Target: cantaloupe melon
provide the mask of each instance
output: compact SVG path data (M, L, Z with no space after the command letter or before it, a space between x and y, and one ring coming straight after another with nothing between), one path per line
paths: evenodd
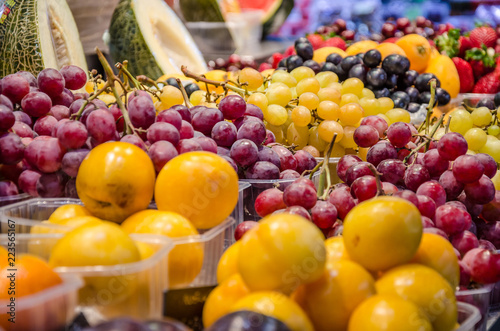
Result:
M0 5L4 12L0 20L0 77L22 70L31 72L35 75L46 67L57 68L70 64L78 65L87 72L87 66L77 27L66 0L19 0L15 1L9 0Z
M109 45L112 58L117 62L128 60L128 70L134 75L145 75L155 80L165 74L172 74L181 73L180 67L185 64L191 72L203 73L207 71L206 64L201 53L194 42L191 36L180 20L173 11L163 0L121 0L113 13L109 30Z

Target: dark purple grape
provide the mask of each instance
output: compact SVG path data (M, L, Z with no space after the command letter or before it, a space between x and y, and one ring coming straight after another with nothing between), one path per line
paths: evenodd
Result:
M238 130L237 135L237 140L244 139L248 139L252 141L257 145L261 145L265 141L266 137L266 130L265 126L263 122L258 120L253 121L248 121L242 124Z
M268 147L265 147L258 151L258 161L265 161L273 163L275 165L279 168L281 167L280 157L278 155L273 149Z
M449 166L449 161L441 157L437 149L431 149L424 154L423 160L423 164L428 171L431 177L436 177L441 176L441 174L448 170Z
M0 131L6 131L10 129L14 124L16 120L16 118L13 111L6 106L0 104Z
M287 207L287 208L283 210L283 213L291 214L293 215L297 215L301 216L310 221L312 221L311 215L309 213L304 207L300 206L290 206L292 207Z
M483 174L480 179L473 183L466 184L464 190L467 200L473 203L482 205L486 204L490 202L494 199L495 195L495 188L493 183L490 178Z
M79 199L78 193L76 187L76 178L70 178L66 183L64 191L64 196L68 198Z
M232 123L226 121L222 121L215 124L212 130L211 135L212 139L214 139L218 146L231 147L233 143L237 140L237 131L236 126Z
M64 154L64 150L57 138L42 136L35 139L27 146L24 152L24 156L28 163L35 167L43 173L52 173L58 171L61 166L62 158Z
M174 145L168 141L157 141L150 146L148 153L154 165L156 171L159 172L163 167L166 163L178 155L178 153Z
M181 116L183 118L181 119L190 123L192 119L192 115L191 112L186 106L182 105L175 105L168 109L177 111Z
M307 170L312 170L317 164L317 162L315 158L308 152L303 150L298 150L294 155L295 160L296 158L297 164L296 171L300 174Z
M465 155L468 149L468 145L466 140L461 134L453 132L449 132L442 136L439 141L437 147L439 153L441 157L450 161L454 161L458 156Z
M9 180L1 180L0 183L0 197L4 197L18 195L19 193L18 189L15 183Z
M151 97L139 95L132 99L128 104L128 110L130 118L132 124L136 128L148 129L155 121L156 115L156 111Z
M27 71L20 71L16 73L16 74L21 76L29 82L30 87L38 88L38 84L37 80L33 74Z
M38 197L38 194L36 189L36 185L38 181L38 180L41 176L40 172L34 170L26 169L20 175L18 179L18 181L19 189L33 197Z
M153 144L158 141L168 141L175 146L177 145L180 139L180 134L176 128L172 124L164 122L157 122L152 124L149 128L147 132L147 138L149 142Z
M64 173L71 177L76 177L80 166L83 160L88 154L91 151L87 149L79 149L77 150L70 151L65 154L62 159L61 168Z
M289 169L296 170L297 166L297 161L294 156L288 149L283 146L279 145L275 145L271 147L278 155L280 159L280 171L285 171L283 170Z
M244 115L248 116L252 116L258 118L262 121L264 120L262 110L257 106L253 104L247 104L246 107L246 111L245 109Z
M263 143L263 145L270 145L268 144L276 143L276 138L273 132L269 130L266 129L266 139Z
M496 163L494 159L491 155L483 153L477 153L479 154L475 154L476 159L480 161L484 168L484 175L488 176L489 178L493 178L495 175L497 171L497 167Z
M65 85L65 81L63 76L58 70L51 68L46 68L39 73L37 77L38 87L41 91L45 93L51 97L55 97L59 95L63 92Z
M348 213L356 204L356 203L350 192L351 191L349 187L344 188L337 188L333 190L330 194L328 201L333 204L336 208L340 219L344 219Z
M86 120L86 124L87 130L89 134L96 142L101 143L115 139L116 126L115 121L113 115L109 111L101 109L97 109L90 114Z
M230 150L230 156L239 166L244 167L250 166L258 160L258 150L257 146L253 141L246 139L242 139L236 141L233 145Z
M483 176L484 172L484 167L480 160L475 157L474 155L460 155L462 156L457 157L453 163L453 169L452 167L453 174L458 181L464 183L464 184L476 182L478 180Z
M56 97L51 97L51 98L53 105L62 105L68 107L74 102L74 98L73 93L69 90L65 88L61 94Z
M259 121L259 119L253 116L250 116L246 115L239 118L234 121L233 122L237 129L238 129L245 123L249 121Z
M61 105L54 105L56 106L52 106L48 114L54 116L58 121L65 118L69 118L70 116L70 111L68 107Z
M65 87L71 90L77 90L81 88L86 84L87 80L87 76L84 70L77 66L73 65L64 65L59 71L64 78L65 83Z
M0 105L1 105L5 106L12 111L14 110L14 108L11 100L4 95L2 94L0 94ZM0 87L1 85L1 80L0 82Z
M171 109L166 109L168 110L164 110L159 113L158 114L156 118L156 122L164 122L168 123L172 125L178 130L180 130L182 125L182 117L179 112L176 111Z
M259 179L263 180L280 179L280 173L279 168L275 165L269 162L265 161L257 161L245 171L245 177L248 179Z
M319 200L311 210L311 214L313 223L321 229L327 229L331 228L337 219L337 209L331 202Z
M191 124L188 122L184 120L183 120L181 124L181 128L179 132L180 134L180 139L189 139L194 137L194 130Z
M398 197L406 200L410 202L416 206L418 209L418 196L413 192L409 190L401 190L392 195L395 197Z
M139 137L133 134L123 136L120 140L122 142L126 142L134 145L140 148L145 151L147 151L147 148L143 140Z
M300 178L300 173L297 172L297 171L289 169L287 169L279 174L279 179L296 179Z
M404 181L404 175L406 170L406 166L401 160L397 159L389 159L381 161L377 167L377 171L379 171L382 175L381 180L394 184L402 184Z
M64 195L65 186L66 182L63 175L59 171L54 173L43 173L38 180L36 185L36 189L39 196L43 198L53 198L65 196Z
M283 199L285 203L288 207L295 206L301 206L308 210L314 207L317 201L316 190L312 188L309 185L293 183L284 190Z
M217 146L216 142L212 139L208 137L197 137L196 140L200 145L204 151L211 152L216 154L217 152Z
M201 151L203 150L201 146L196 140L195 138L190 138L192 139L184 139L180 140L176 147L177 150L179 154L182 154L187 152L196 151Z
M16 133L19 137L23 138L27 137L28 138L34 138L35 134L33 130L26 124L22 122L16 121L15 122L13 126L12 125L11 131Z
M418 206L417 206L422 216L428 217L430 220L434 219L435 212L436 208L436 204L433 199L425 195L417 195L418 201Z
M439 181L440 184L444 189L446 193L446 197L448 200L452 200L457 198L463 190L464 188L464 184L458 181L457 180L453 174L452 170L447 170L440 176Z
M55 117L48 115L38 118L35 123L33 129L38 135L45 135L50 136L54 127L58 121Z
M222 147L218 146L217 149L217 154L221 156L225 156L230 157L230 150L227 148L226 147Z
M346 173L349 167L350 167L355 163L361 162L363 160L357 156L347 154L349 155L344 155L339 161L337 165L337 174L340 179L344 182L346 182Z
M356 144L361 147L367 148L372 146L376 144L379 140L379 133L374 127L367 125L360 125L354 132L353 137Z
M368 162L376 166L382 161L388 159L397 159L398 156L397 151L394 146L390 143L386 141L380 141L374 145L368 150L366 158Z
M31 117L27 114L21 111L16 111L14 112L15 120L24 123L30 127L33 125Z
M69 149L77 149L85 145L88 137L88 133L86 128L81 122L75 121L67 121L60 126L57 130L57 137L61 145Z
M228 95L220 101L219 105L219 109L222 113L225 119L233 120L243 116L246 110L247 106L244 99L237 95Z
M364 176L360 177L353 181L351 188L351 193L353 197L358 199L359 202L361 202L375 197L377 193L377 189L376 178L368 175L369 176Z
M440 206L446 203L446 193L444 189L437 181L433 180L424 183L420 185L416 191L417 196L418 195L422 195L427 196L434 200L435 203L438 208Z
M408 167L405 173L404 182L407 188L415 192L421 184L430 180L430 176L428 171L423 165L417 164L413 164Z
M410 127L407 123L401 122L397 122L390 125L387 131L387 137L393 146L397 148L401 148L405 146L411 140L412 134Z
M207 108L200 111L193 115L192 121L192 125L195 131L199 131L205 135L210 136L212 130L216 123L223 121L224 119L222 112L217 109L211 108Z
M33 117L38 117L46 115L50 110L52 106L52 101L48 95L42 92L30 92L24 96L21 102L21 106L24 112Z
M19 103L30 91L30 87L29 83L25 78L18 74L10 74L1 79L1 86L2 94L8 98L14 103Z
M22 160L24 155L25 147L20 138L17 134L11 133L5 133L0 135L0 164L12 165L16 164Z
M348 169L347 169L345 177L346 178L345 182L349 185L351 185L356 179L361 177L364 176L375 176L370 168L370 167L368 162L359 162L354 164Z

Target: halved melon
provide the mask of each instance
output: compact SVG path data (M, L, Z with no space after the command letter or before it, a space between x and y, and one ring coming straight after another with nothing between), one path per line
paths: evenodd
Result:
M261 10L265 13L262 18L263 28L263 36L276 32L281 26L285 21L291 12L294 6L294 0L240 0L239 3L241 10L247 10L251 9L256 10Z
M173 11L163 0L121 0L117 6L113 14L109 31L110 40L109 45L111 55L114 61L121 62L128 60L128 70L134 75L145 75L153 79L157 79L164 74L172 74L181 73L180 66L185 64L191 72L203 73L207 71L206 64L201 53L194 42L191 36L180 20Z
M46 67L57 68L70 64L78 65L87 72L87 66L77 27L66 0L17 0L11 8L6 3L3 11L5 15L7 7L10 11L6 16L4 21L0 23L0 77L22 70L31 72L35 75Z

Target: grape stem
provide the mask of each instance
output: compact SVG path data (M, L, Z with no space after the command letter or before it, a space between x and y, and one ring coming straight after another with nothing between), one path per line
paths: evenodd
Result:
M189 98L187 95L187 93L180 79L178 78L176 78L177 84L179 85L180 89L181 92L186 105L189 109L190 108L194 106L190 103Z
M377 192L376 196L384 196L385 194L385 192L383 190L383 189L380 177L382 174L379 172L377 170L373 164L369 163L368 162L368 166L372 172L375 177L376 181L377 188Z
M319 185L317 193L317 197L324 200L328 194L328 190L331 186L331 178L329 166L329 159L335 143L337 137L337 133L335 133L326 153L324 156L323 164L321 170L319 181Z
M312 170L305 170L302 174L302 176L309 174L309 179L312 179L313 175L317 172L322 165L323 165L324 161L320 161Z
M142 83L144 82L152 85L156 87L158 91L161 90L157 84L154 80L144 75L139 75L138 77L137 75L137 80Z
M431 115L433 110L435 101L436 85L436 80L434 79L429 80L431 96L429 103L427 112L426 117L426 125L425 130L426 134L429 134L430 120Z
M115 67L120 70L120 72L124 74L124 77L127 77L133 84L135 88L140 89L141 85L139 81L132 76L131 74L122 63L117 63L116 62ZM108 66L109 68L109 63Z
M87 99L83 102L80 108L77 113L74 114L70 116L78 120L81 116L86 106L101 94L107 89L110 87L110 83L109 81L105 83L105 85L101 89L97 91Z
M186 77L192 78L196 80L198 82L204 82L204 83L216 86L220 86L224 88L225 89L229 89L240 94L244 96L246 95L250 95L253 93L244 89L228 84L231 83L235 83L227 80L223 82L216 81L208 79L205 77L200 76L193 73L188 70L186 66L181 66L181 70Z

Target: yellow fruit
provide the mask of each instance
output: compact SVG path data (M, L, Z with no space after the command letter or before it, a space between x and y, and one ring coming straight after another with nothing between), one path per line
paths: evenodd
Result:
M427 39L421 35L415 34L409 34L400 38L396 41L396 45L402 48L410 62L410 69L415 70L420 73L423 73L427 66L431 57L431 47Z
M141 259L139 251L133 240L123 231L119 225L109 222L101 222L97 223L90 223L77 228L69 232L57 242L53 249L48 263L53 267L103 266L107 266L137 262ZM81 289L79 294L81 303L86 305L97 300L104 305L116 303L124 300L134 292L137 286L137 275L125 275L118 273L118 275L85 277L85 286Z
M456 288L459 284L460 274L460 270L458 262L458 259L450 242L444 238L438 235L429 233L424 233L422 237L420 245L416 253L411 262L425 265L439 272L450 284L452 288Z
M393 197L379 197L362 202L353 208L347 215L344 222L343 236L347 251L351 259L371 271L378 271L385 270L410 261L415 254L419 246L423 230L420 213L414 205L404 199Z
M293 331L313 331L314 329L312 324L308 317L298 304L296 303L288 297L278 292L269 291L257 292L248 295L232 306L230 312L243 310L252 311L276 318L281 321Z
M323 71L325 72L320 72L315 76L316 78L320 83L321 88L325 88L326 87L330 84L333 83L338 82L338 77L335 73L328 71Z
M162 88L160 95L160 100L164 109L167 109L175 105L181 105L185 102L183 98L182 93L179 89L175 87L170 85L167 85Z
M101 219L120 223L126 218L136 212L147 208L152 199L155 180L155 170L152 162L147 153L135 145L124 142L108 142L98 146L92 150L83 161L79 169L76 179L76 186L79 197L91 214Z
M358 264L351 261L343 260L339 260L330 264L321 278L314 282L309 284L301 285L293 295L294 300L302 307L311 320L316 331L339 331L346 330L351 314L358 305L371 296L375 294L375 282L372 276L363 268Z
M144 260L154 255L156 251L152 245L139 241L134 241L138 249L140 254L141 260Z
M347 48L345 53L349 56L352 56L361 53L366 53L368 50L377 48L378 44L377 42L369 40L362 40L364 41L360 41L356 42Z
M343 58L347 56L346 52L339 48L335 47L324 47L318 49L314 51L313 58L313 60L319 63L324 62L325 62L327 57L331 54L334 53L339 54Z
M404 300L399 297L391 295L376 295L367 299L357 307L351 316L349 323L348 331L399 331L403 330L408 331L433 331L430 321L414 303Z
M156 181L155 192L155 200L159 210L170 211L178 213L190 220L197 229L207 229L222 223L231 213L235 208L238 198L238 176L230 164L223 158L213 153L199 151L182 154L169 161L161 170Z
M400 108L395 108L388 110L385 114L390 121L389 125L393 123L398 122L410 123L411 119L409 112L404 109Z
M406 56L404 50L400 47L394 43L390 43L386 42L387 43L382 43L378 45L375 49L377 49L381 54L383 59L389 55L394 54L398 54L404 56Z
M434 330L446 331L450 331L454 329L457 318L457 310L455 292L447 281L436 271L426 266L415 264L407 264L394 268L383 275L376 281L376 289L378 294L387 295L396 295L407 301L414 303L422 310L429 319L433 326Z
M239 74L239 82L241 83L245 83L249 84L247 86L248 90L253 91L260 87L262 85L264 77L256 70L252 68L248 67L246 67L241 70Z
M153 215L159 212L158 210L152 209L145 209L133 214L123 221L121 224L122 229L126 232L130 234L135 232L137 227L143 222L146 217L146 216Z
M204 74L204 75L207 79L221 82L225 81L229 79L228 74L228 72L221 70L213 70ZM224 93L224 89L220 86L215 86L210 84L206 84L203 82L197 82L198 86L203 90L207 91L207 85L208 87L208 92Z
M242 244L238 241L232 245L224 252L219 261L217 267L217 283L221 284L224 281L238 272L238 258L240 250L240 245Z
M349 256L345 247L344 241L342 236L334 236L336 237L331 237L326 240L325 241L327 265L327 269L330 264L339 260L350 260Z
M203 264L203 245L199 243L184 243L175 245L169 254L169 261L168 278L170 287L176 287L190 284L196 277L199 273ZM165 211L160 211L156 213L145 217L144 221L137 226L135 233L163 235L172 238L178 238L198 235L196 228L185 218L177 213Z
M424 72L434 73L441 83L441 88L445 89L449 93L451 98L456 98L460 90L460 81L457 70L452 60L448 56L444 55L439 55L430 59L427 67Z
M219 282L218 286L210 292L203 307L203 325L206 329L210 326L221 317L230 312L232 306L250 293L250 291L239 274L236 273L222 282Z
M57 223L62 220L74 217L81 216L93 216L84 206L75 204L67 204L59 207L50 215L48 221L52 223Z
M277 290L287 294L291 293L299 284L312 282L321 277L324 268L326 257L325 253L324 236L314 224L297 215L285 214L274 214L266 217L259 222L259 226L249 230L241 240L241 245L238 260L238 269L245 282L252 291Z
M497 171L495 175L492 179L493 184L494 182L495 190L500 191L500 171Z

